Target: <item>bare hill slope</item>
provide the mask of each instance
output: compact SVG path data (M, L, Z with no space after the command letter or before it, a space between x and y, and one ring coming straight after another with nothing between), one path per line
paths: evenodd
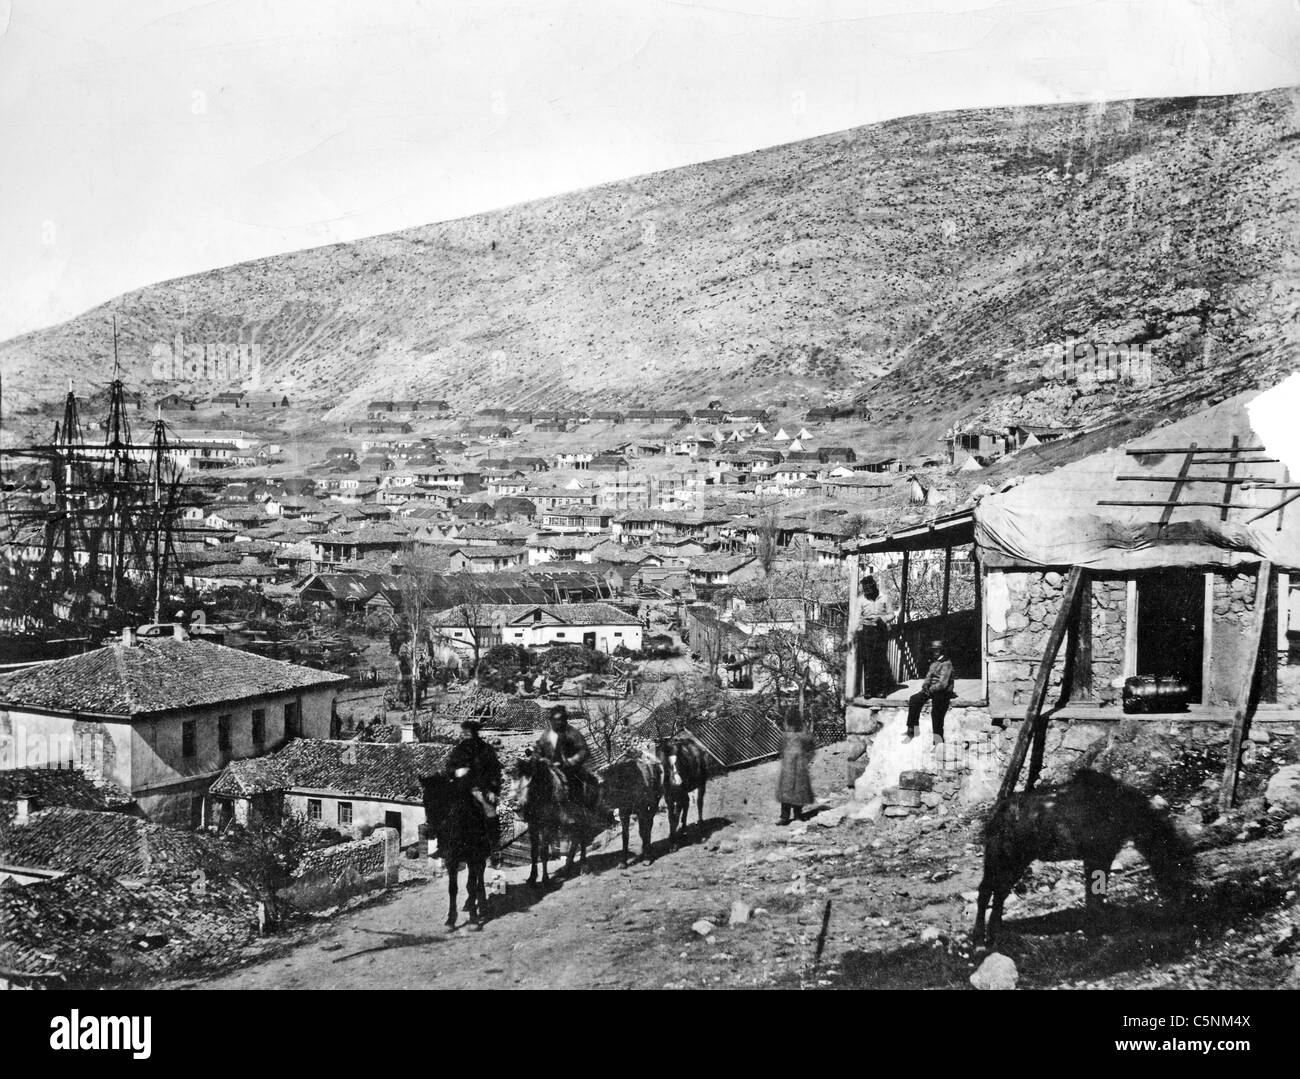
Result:
M92 385L110 377L109 313L117 313L128 380L157 394L186 386L152 381L150 349L181 334L187 343L259 342L262 384L353 416L375 397L446 397L454 407L697 404L717 395L730 402L808 404L866 397L881 444L927 447L953 416L1048 413L1076 421L1120 407L1164 406L1174 396L1208 397L1269 380L1295 367L1300 176L1300 91L1280 90L1241 96L954 112L908 118L591 189L479 216L241 264L139 290L57 326L0 344L8 407L58 395L69 375ZM1063 387L1025 399L1043 348L1069 339L1146 344L1158 358L1155 385L1082 399Z

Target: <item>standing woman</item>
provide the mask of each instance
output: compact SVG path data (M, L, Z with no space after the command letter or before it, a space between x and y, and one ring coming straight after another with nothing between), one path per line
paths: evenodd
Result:
M868 575L861 579L861 600L858 636L859 694L865 697L883 696L895 688L895 682L887 660L887 644L890 627L896 616L882 596L874 576Z
M815 750L813 735L804 731L802 718L797 711L792 709L787 715L783 732L783 743L777 793L777 798L781 805L780 826L789 825L793 814L794 820L802 819L802 807L814 803L815 799L811 785L810 766Z

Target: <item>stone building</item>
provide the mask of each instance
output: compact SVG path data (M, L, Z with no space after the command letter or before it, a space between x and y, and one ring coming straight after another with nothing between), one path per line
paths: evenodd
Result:
M261 755L296 737L326 737L330 735L335 697L346 677L272 660L208 642L182 639L138 640L128 630L122 641L84 654L24 669L0 682L0 768L70 766L124 789L151 821L176 824L202 825L207 789L230 760Z
M1268 454L1247 413L1255 394L1247 394L1087 456L1066 440L1059 449L1074 456L1050 472L1029 476L970 507L859 545L847 568L852 582L871 564L902 569L901 578L915 589L917 559L968 560L974 571L974 602L949 610L949 579L943 579L944 608L918 637L906 609L891 652L898 688L880 699L851 701L845 725L867 748L859 795L882 798L895 815L924 809L919 796L945 790L961 800L979 800L995 793L1045 663L1049 664L1041 709L1051 733L1045 742L1046 770L1063 766L1138 722L1184 732L1186 739L1225 742L1236 712L1247 706L1253 730L1292 732L1300 721L1300 655L1293 656L1292 577L1300 571L1300 524L1287 506L1286 467ZM934 749L928 737L902 743L907 698L924 674L923 637L944 637L957 670L957 694L946 719L944 745ZM1185 688L1186 702L1162 697L1138 714L1124 709L1125 682L1134 678L1158 678ZM953 773L957 781L921 790L898 785L902 772ZM846 686L852 694L855 657L851 651Z

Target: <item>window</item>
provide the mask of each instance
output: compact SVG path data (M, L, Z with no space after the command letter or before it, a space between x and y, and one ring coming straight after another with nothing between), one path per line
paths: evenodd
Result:
M251 731L251 735L254 745L261 746L265 740L265 709L254 709L252 712Z
M351 825L353 820L353 804L350 802L340 801L338 804L338 824L343 825Z
M563 638L567 635L562 631L557 631L555 635L558 638Z
M182 722L181 738L182 742L182 757L191 758L196 755L196 720L187 720Z
M226 714L218 716L217 724L218 744L218 749L223 758L227 757L231 751L231 731L232 715Z
M307 819L311 821L320 821L322 818L322 803L320 799L307 799Z
M295 701L286 705L284 709L284 732L286 739L302 737L302 721L301 702Z
M613 634L614 637L620 638L623 636L622 632L616 631Z

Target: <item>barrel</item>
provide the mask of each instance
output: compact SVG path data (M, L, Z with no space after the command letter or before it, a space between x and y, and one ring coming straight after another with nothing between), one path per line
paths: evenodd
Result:
M1128 713L1157 713L1180 712L1187 710L1191 694L1191 686L1187 680L1178 676L1161 676L1146 675L1126 678L1123 690L1123 712Z

